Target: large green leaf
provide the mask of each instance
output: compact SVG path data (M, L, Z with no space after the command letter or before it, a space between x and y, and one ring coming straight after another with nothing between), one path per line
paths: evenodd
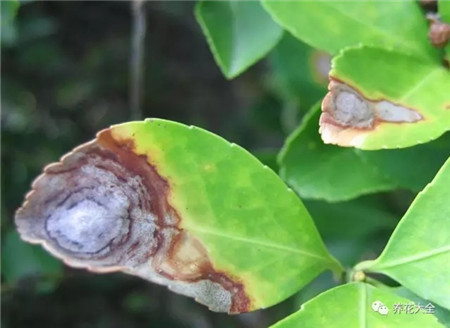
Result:
M277 25L263 9L259 1L202 1L197 3L195 11L196 17L206 37L216 61L225 76L230 79L238 75L265 55L278 41L283 33L281 28Z
M202 129L164 120L152 119L144 121L121 124L102 131L93 142L83 145L64 158L62 163L51 165L33 185L34 190L16 216L16 222L25 240L41 243L67 263L101 272L120 270L163 284L180 293L195 297L217 311L244 312L273 305L293 294L326 269L341 270L339 265L327 251L307 211L301 201L275 173L242 148ZM103 245L109 240L126 240L124 245L117 247L112 243L106 251ZM73 231L84 226L89 222L89 234ZM132 258L141 252L148 255L137 263ZM55 206L48 214L39 214L45 206ZM130 228L122 232L115 227L132 224ZM149 210L144 206L149 196L152 204ZM108 256L102 253L100 260L94 256L99 252L107 252ZM137 181L144 181L144 185L136 185ZM44 197L46 192L53 197Z
M300 310L272 326L273 328L308 327L327 327L346 328L348 327L387 328L410 327L408 328L439 327L444 327L437 320L435 316L421 312L414 314L398 313L394 313L394 309L400 305L411 304L409 300L388 292L384 289L379 289L367 284L361 283L351 283L328 290L302 305ZM387 308L376 307L373 303L379 301ZM378 308L379 313L373 309L373 307Z
M416 198L400 222L390 239L386 247L377 260L359 263L356 269L383 273L393 278L418 295L449 309L450 305L450 282L449 278L450 270L450 236L449 232L450 222L450 210L448 203L450 196L450 158L443 166L434 179Z
M369 1L362 1L349 3L348 1L282 1L262 0L265 9L273 16L274 20L299 39L315 47L335 54L341 49L348 46L353 46L361 43L397 49L408 53L436 59L437 53L429 44L427 36L427 24L425 18L418 5L415 1L395 1L391 2Z
M424 307L430 303L430 301L422 298L412 292L405 287L399 286L401 287L387 287L386 286L387 290L400 296L408 299L414 302L418 306ZM446 327L450 327L450 311L437 305L438 304L433 304L434 310L434 314L442 324Z
M434 140L450 129L450 72L441 65L425 62L408 55L384 49L363 46L345 50L333 60L333 68L330 74L331 79L328 93L323 102L320 133L324 142L370 150L386 148L402 148Z
M324 199L330 201L339 201L351 199L360 195L399 188L404 188L419 192L433 177L447 158L449 151L450 133L434 141L426 144L404 149L369 151L338 147L323 143L317 130L320 112L319 105L315 105L305 117L302 123L288 138L284 147L279 155L280 175L301 197L311 199Z
M139 154L149 154L151 162L157 167L161 175L174 182L173 189L172 204L181 215L183 228L193 233L207 248L215 267L242 279L249 294L254 301L254 308L265 307L276 303L292 294L325 269L335 265L324 247L309 215L301 202L294 193L287 188L273 171L263 166L252 156L239 146L232 144L204 130L162 120L150 120L143 123L131 123L113 128L113 134L119 139L133 136L136 143L135 151Z

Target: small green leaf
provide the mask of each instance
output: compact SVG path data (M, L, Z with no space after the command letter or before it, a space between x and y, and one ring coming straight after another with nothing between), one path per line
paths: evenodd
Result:
M394 189L396 186L395 182L389 179L373 165L365 161L352 149L333 146L324 144L320 138L317 127L320 113L320 104L316 104L305 117L301 125L288 138L284 147L280 153L279 159L280 169L280 175L302 198L313 199L322 199L330 201L339 201L348 200L364 194Z
M364 327L371 328L375 327L396 328L400 327L421 328L443 327L433 315L424 313L420 311L416 314L398 313L394 313L395 306L411 304L409 300L388 292L384 289L379 289L367 284L361 283L352 283L336 287L321 294L309 301L303 304L300 310L275 324L271 328L324 327L334 327L338 328L357 327Z
M196 4L195 13L197 20L201 26L217 63L226 77L230 79L235 77L259 60L274 47L281 37L283 32L281 28L277 25L263 9L259 1L202 1Z
M448 91L450 84L450 72L442 66L425 62L404 54L383 49L363 46L347 49L333 59L333 68L330 74L331 79L328 93L323 102L320 133L324 142L370 150L386 148L402 148L434 140L450 129L450 95Z
M447 230L450 225L450 212L448 204L450 197L450 158L443 166L434 179L416 198L400 222L390 239L386 247L377 260L364 262L356 266L356 269L382 273L391 277L418 295L449 309L450 305L450 282L449 278L450 268L450 235Z
M42 248L26 244L20 240L18 233L14 230L7 231L7 234L3 241L2 254L2 275L4 278L6 283L13 284L23 278L33 276L42 276L47 275L55 278L62 274L62 266L61 262L48 255Z
M312 46L334 54L344 47L353 46L361 43L397 49L410 54L421 55L425 57L437 59L437 51L430 46L427 36L428 29L424 15L415 1L396 1L392 2L366 1L355 2L350 4L346 1L282 1L262 0L263 6L273 17L277 22L296 37Z
M325 95L328 81L328 73L331 66L329 54L312 48L288 34L285 34L269 56L272 68L274 74L276 87L279 94L288 101L294 100L303 110L307 110Z

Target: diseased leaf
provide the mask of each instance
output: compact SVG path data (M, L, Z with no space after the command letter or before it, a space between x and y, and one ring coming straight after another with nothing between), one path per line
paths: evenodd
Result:
M263 6L279 24L299 39L315 47L334 54L346 47L361 44L380 46L394 49L411 54L417 55L437 61L437 51L430 46L427 36L428 28L424 15L415 1L395 1L391 2L369 1L363 1L355 2L349 5L348 1L282 1L262 0Z
M301 125L288 138L279 156L280 176L304 199L323 199L329 201L339 201L352 199L360 195L402 188L419 191L431 180L448 156L449 151L450 133L430 143L410 148L390 150L366 151L329 145L323 143L317 130L320 114L319 103L305 116Z
M99 133L96 139L77 148L58 163L49 165L33 185L33 189L16 215L16 223L23 239L40 244L70 265L100 272L123 271L169 287L173 291L193 297L213 310L234 313L251 311L278 303L294 293L326 269L341 270L339 265L326 250L310 216L300 200L282 181L277 175L242 148L204 130L164 120L152 119L142 122L131 122L114 126Z
M450 282L448 278L450 273L450 236L448 228L450 227L450 210L448 203L450 196L450 159L448 159L434 179L416 198L396 228L383 252L376 260L363 262L358 265L356 269L382 273L391 277L418 295L449 309L450 305Z
M270 17L263 9L259 1L201 1L196 5L195 12L197 20L201 26L216 61L225 76L230 79L235 77L264 56L278 42L282 35L283 31Z
M430 327L444 327L438 322L436 317L430 314L421 313L413 314L394 314L394 304L410 304L409 300L388 292L384 289L380 289L364 283L351 283L331 289L321 294L309 301L303 304L300 310L275 324L271 328L308 327L334 327L338 328L355 327L365 327L369 328L378 327L392 328L403 327L417 328Z
M428 142L437 138L450 129L450 72L442 66L425 62L404 54L383 49L363 46L346 50L333 59L333 68L330 74L329 92L323 101L322 108L323 113L320 120L320 132L324 142L370 150L386 148L402 148Z

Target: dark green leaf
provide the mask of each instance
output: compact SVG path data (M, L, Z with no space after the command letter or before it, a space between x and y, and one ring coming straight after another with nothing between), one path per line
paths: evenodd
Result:
M278 42L283 32L281 28L277 25L263 9L259 1L202 1L197 4L195 11L197 20L201 26L217 63L226 77L230 79L238 75L260 59Z

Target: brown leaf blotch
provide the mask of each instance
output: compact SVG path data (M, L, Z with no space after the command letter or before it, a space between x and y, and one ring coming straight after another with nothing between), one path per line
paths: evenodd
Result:
M98 272L123 271L169 287L173 291L193 297L215 311L237 313L251 311L251 305L242 283L225 273L214 269L206 249L196 237L179 227L181 219L169 202L170 185L157 171L146 156L139 156L134 153L134 142L130 139L118 141L112 137L110 129L100 131L95 140L82 145L63 157L60 162L51 164L44 169L44 173L36 179L22 206L16 213L15 222L22 238L30 242L42 244L45 248L71 266L82 267Z
M329 90L322 103L322 112L319 123L320 125L319 131L324 142L336 144L343 146L356 146L360 145L366 134L376 129L379 124L386 123L409 123L416 122L424 118L415 110L396 104L384 99L372 100L367 99L359 92L355 89L344 83L335 79L330 79Z
M429 13L427 16L428 21L430 22L429 31L429 38L433 46L437 48L441 48L447 45L450 39L450 24L441 21L438 15L434 13Z

